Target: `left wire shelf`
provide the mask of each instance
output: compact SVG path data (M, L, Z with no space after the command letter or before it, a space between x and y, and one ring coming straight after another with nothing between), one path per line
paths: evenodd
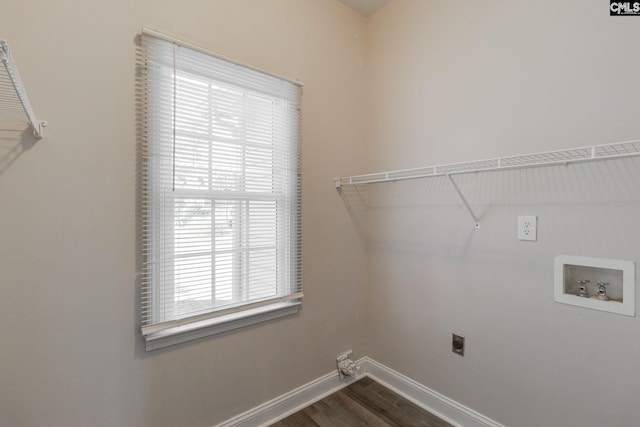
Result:
M27 123L33 130L34 136L39 139L43 138L43 131L48 122L38 120L33 110L23 84L20 78L17 68L10 51L8 43L4 40L0 40L0 61L3 65L0 68L0 124L14 124Z

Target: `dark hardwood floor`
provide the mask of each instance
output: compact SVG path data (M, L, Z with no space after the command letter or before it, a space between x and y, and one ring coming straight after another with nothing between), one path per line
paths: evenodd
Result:
M411 426L430 427L453 427L448 423L442 420L369 378L363 378L343 389L311 405L272 425L272 427L296 427L317 426L321 427L354 426L398 426L407 427Z

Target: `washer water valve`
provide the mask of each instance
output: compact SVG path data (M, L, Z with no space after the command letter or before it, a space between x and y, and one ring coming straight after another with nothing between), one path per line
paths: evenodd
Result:
M586 298L589 298L588 289L588 285L590 282L590 280L579 280L578 283L579 287L578 288L578 296Z
M347 380L350 378L355 379L359 368L352 358L352 352L348 351L337 356L336 362L340 380L343 381Z
M599 300L606 301L610 300L606 294L606 287L610 284L606 282L599 282L597 283L598 289L597 296Z

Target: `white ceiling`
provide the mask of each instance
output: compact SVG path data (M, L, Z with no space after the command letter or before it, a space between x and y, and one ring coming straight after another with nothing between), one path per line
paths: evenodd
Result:
M365 17L370 15L392 0L340 0L341 2L355 10Z

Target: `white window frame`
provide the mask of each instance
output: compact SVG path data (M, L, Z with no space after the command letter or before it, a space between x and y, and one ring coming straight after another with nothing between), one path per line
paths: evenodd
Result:
M156 155L167 146L161 148L154 133L154 127L163 126L174 117L172 125L174 145L177 131L175 115L168 111L161 91L155 89L158 81L165 79L164 74L171 75L174 82L174 111L177 73L185 70L176 68L175 52L172 63L155 64L146 51L145 39L153 43L160 41L173 44L175 48L186 49L229 62L249 73L258 73L285 81L300 90L300 84L221 57L196 46L144 28L138 58L138 66L141 77L138 88L139 102L143 111L141 118L141 166L143 237L141 246L144 263L142 286L142 333L148 351L297 313L301 304L302 292L301 269L301 237L299 137L299 100L297 100L295 114L291 115L291 126L296 128L290 141L291 153L285 166L293 170L286 193L246 191L246 161L243 153L241 181L238 188L221 190L180 189L174 185L169 189L156 184L166 171L166 156ZM172 263L178 258L174 233L173 218L176 199L210 200L210 217L211 251L203 256L211 257L211 306L202 312L194 312L184 316L176 315L176 292L173 287L174 279L165 280L164 276L174 277ZM273 245L258 247L257 251L270 249L276 253L275 295L247 299L238 298L251 287L247 268L239 268L244 253L246 258L243 265L249 265L248 259L254 248L249 245L250 207L252 203L266 203L262 209L270 209L269 202L275 206L276 224L274 231L277 238ZM215 305L215 261L216 202L236 204L235 215L243 215L233 220L233 249L229 251L235 271L244 271L239 278L235 273L232 280L233 300L219 307ZM200 77L205 84L210 108L215 81L204 75ZM244 154L249 141L243 141L240 148ZM175 180L176 157L173 153L173 175ZM196 255L182 255L190 258ZM214 144L209 143L210 151Z

